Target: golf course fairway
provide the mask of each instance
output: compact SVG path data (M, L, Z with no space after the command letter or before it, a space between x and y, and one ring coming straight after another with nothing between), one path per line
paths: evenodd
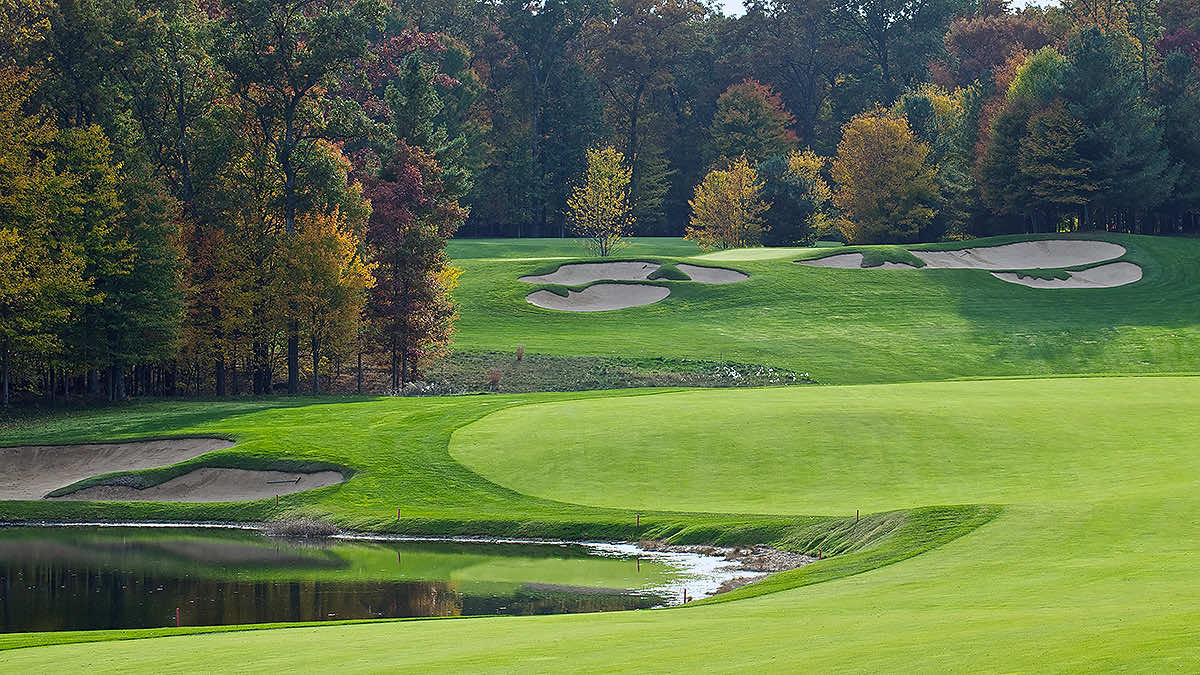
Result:
M122 411L91 413L6 431L0 440L13 445L33 435L55 441L201 433L224 434L239 442L223 453L242 461L279 451L345 465L357 471L345 484L290 496L296 506L348 525L385 522L366 495L408 500L426 523L523 517L542 521L538 527L607 527L635 509L652 510L682 529L709 523L817 516L881 523L875 512L944 505L993 505L997 515L918 554L858 572L741 599L656 611L300 627L138 640L132 630L78 638L110 641L0 650L0 669L9 672L335 669L339 672L449 670L617 670L1096 671L1194 672L1199 664L1200 584L1196 584L1200 533L1200 377L1107 377L761 389L378 400L337 403L152 404ZM255 501L244 505L113 505L118 515L215 517L268 516L272 506ZM69 634L3 636L2 648L73 639ZM85 515L88 504L54 504L60 516ZM841 564L835 554L802 570L809 575ZM52 506L12 501L7 507Z

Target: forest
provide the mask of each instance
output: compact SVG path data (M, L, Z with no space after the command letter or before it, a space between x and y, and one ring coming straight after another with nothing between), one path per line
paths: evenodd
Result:
M572 236L572 197L598 157L627 185L623 235L692 237L707 247L810 244L819 238L865 243L955 240L1007 233L1100 230L1192 236L1200 232L1200 10L1195 0L1065 0L1060 6L1015 8L1003 0L751 0L740 17L691 0L7 0L0 4L0 342L4 404L82 396L119 400L131 395L319 393L329 368L362 370L363 359L386 366L389 392L399 390L450 349L457 311L453 296L460 272L444 252L448 237ZM734 208L747 207L753 230L722 239L695 224L724 218Z

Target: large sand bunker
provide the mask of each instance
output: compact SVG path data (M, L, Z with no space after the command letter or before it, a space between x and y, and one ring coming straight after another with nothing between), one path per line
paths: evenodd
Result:
M264 499L318 488L343 482L344 476L338 471L321 471L313 473L304 473L204 467L153 486L141 489L122 485L98 485L81 489L56 498L66 500L192 502L219 502Z
M215 450L226 449L234 444L229 440L212 438L182 438L121 443L60 446L29 446L0 448L0 500L34 500L43 498L47 493L93 476L114 472L150 469L175 464Z
M662 265L656 263L635 261L637 262L581 263L562 265L554 273L532 276L519 277L519 281L530 283L562 284L570 286L590 283L596 281L630 281L645 280Z
M950 251L933 251L917 250L909 251L924 262L928 268L959 268L993 270L1055 269L1093 264L1120 257L1127 252L1121 245L1100 241L1070 240L1041 240L978 248L972 248Z
M748 278L746 274L731 269L690 265L681 263L675 266L695 282L711 284L723 284L740 282Z
M992 271L992 276L1004 281L1036 288L1110 288L1138 282L1142 277L1142 269L1136 264L1125 262L1111 263L1076 272L1068 272L1068 279L1046 279L1024 276L1014 272L998 272L1004 270L1055 269L1088 265L1118 258L1127 252L1123 246L1107 242L1078 240L1042 240L994 246L945 251L911 250L910 253L923 261L926 269L974 269ZM863 253L844 253L818 259L798 261L809 266L847 269L862 268ZM919 269L907 264L886 262L879 266L864 269Z
M1045 279L1033 277L1022 277L1016 273L991 273L994 277L1001 280L1034 288L1108 288L1121 286L1137 282L1142 278L1142 268L1136 264L1125 262L1116 262L1076 272L1067 272L1071 276L1067 279Z
M530 293L525 299L531 304L548 309L576 312L593 312L614 310L649 305L666 298L670 293L668 288L656 285L634 284L605 284L592 285L579 292L570 291L567 298L545 290Z

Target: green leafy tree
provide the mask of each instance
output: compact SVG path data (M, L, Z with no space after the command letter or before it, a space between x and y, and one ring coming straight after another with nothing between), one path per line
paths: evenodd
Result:
M797 148L798 140L794 132L789 128L794 122L792 115L785 109L779 96L768 86L749 79L738 84L732 85L717 99L717 107L711 128L712 148L710 154L718 163L727 162L743 155L749 162L758 162L772 155L786 154Z
M1097 188L1084 220L1099 215L1113 225L1132 228L1138 213L1159 207L1171 192L1179 171L1170 165L1170 156L1163 144L1159 110L1143 98L1137 61L1128 37L1121 33L1101 31L1098 27L1080 31L1067 49L1067 64L1062 80L1071 84L1062 90L1068 112L1082 124L1084 135L1079 145L1080 155L1092 166L1091 179Z
M796 152L788 156L773 156L759 163L756 169L763 183L761 196L769 206L763 215L765 228L763 244L775 246L810 246L831 227L830 211L832 204L832 191L822 176L828 162L810 150Z

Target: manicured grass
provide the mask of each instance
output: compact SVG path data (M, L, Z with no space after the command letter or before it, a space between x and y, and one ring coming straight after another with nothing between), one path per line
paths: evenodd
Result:
M1090 236L1120 243L1129 249L1125 258L1144 267L1143 281L1114 289L1034 289L1001 281L980 270L844 270L795 265L792 260L827 253L817 249L788 258L732 261L723 264L750 274L749 280L720 286L678 281L656 281L671 288L671 296L653 305L610 312L588 313L554 312L529 305L523 298L538 286L516 281L518 276L558 265L556 261L456 260L464 270L457 296L462 306L456 345L462 351L510 351L522 343L528 352L565 356L661 357L726 360L783 367L809 374L820 383L920 382L964 377L1093 373L1145 374L1196 370L1200 354L1200 240L1099 234ZM633 255L624 250L620 256L670 263L680 261L663 252ZM1037 237L1004 237L969 242L971 246L1008 243ZM933 246L942 248L968 245L958 243Z
M502 259L581 258L590 255L578 238L545 238L451 239L447 246L447 254L456 262L468 259ZM633 237L626 239L626 245L614 253L621 256L655 255L678 256L690 256L702 253L695 243L681 238L667 237Z
M822 528L836 557L773 580L785 590L731 602L653 612L366 624L31 648L2 653L0 668L14 672L69 669L145 671L335 668L340 671L525 670L988 671L1190 671L1199 661L1200 586L1194 580L1200 541L1200 378L1159 377L1022 380L666 393L631 397L529 396L541 404L515 408L503 397L330 404L223 413L188 429L223 429L262 444L270 437L308 452L323 430L328 461L356 446L361 472L341 488L342 515L372 507L355 503L353 487L390 463L405 468L388 479L428 493L423 510L487 511L489 499L528 514L552 504L543 517L577 521L626 511L605 508L683 509L700 498L713 510L837 514L903 508ZM905 548L920 548L920 533L964 527L955 510L913 508L946 503L1000 503L999 516L975 530L903 561L801 588L806 579L901 539ZM504 408L459 429L452 451L496 482L460 468L447 454L413 455L404 438L422 433L413 406L438 419L434 426L457 427L454 405ZM84 433L91 425L77 417L48 430L56 439ZM557 439L559 466L549 467L537 444ZM522 496L523 492L600 505L594 509ZM459 486L470 506L438 489L439 478ZM782 536L804 537L819 520L810 519ZM846 539L874 540L870 545L842 553ZM985 508L966 519L984 522L996 512ZM369 483L379 494L395 494L385 483ZM388 456L379 467L369 462L372 451ZM142 420L160 419L154 410L144 410ZM5 442L34 429L6 433ZM504 443L522 429L520 443ZM428 473L412 461L430 462Z

